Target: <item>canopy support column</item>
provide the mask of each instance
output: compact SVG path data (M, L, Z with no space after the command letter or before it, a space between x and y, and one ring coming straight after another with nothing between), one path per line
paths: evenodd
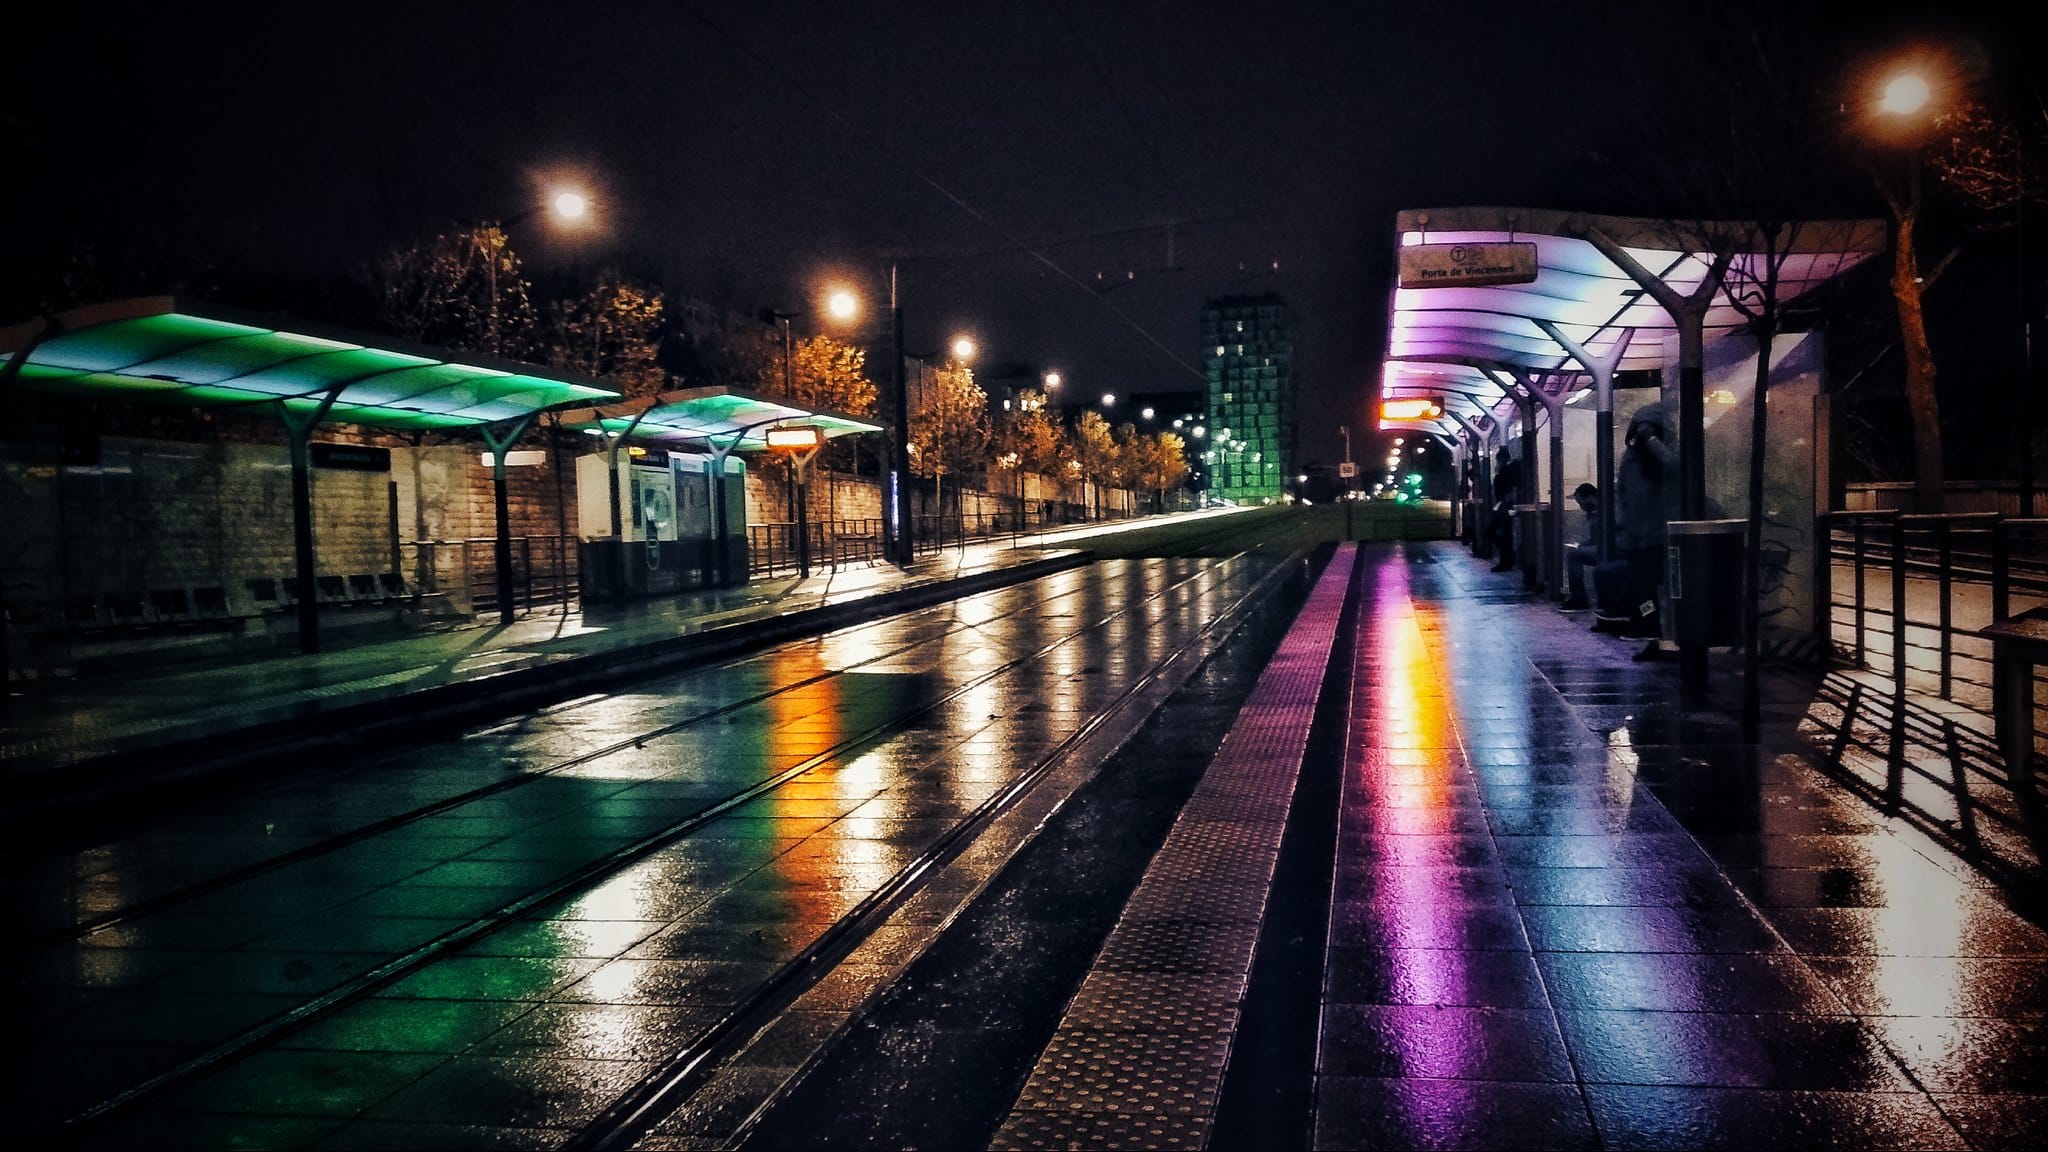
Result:
M313 531L309 440L311 432L326 416L341 391L337 387L324 393L316 408L309 413L296 412L283 399L276 402L278 412L288 434L292 475L295 566L294 584L297 601L299 648L301 654L316 654L320 649L317 591L315 583L316 563Z
M1562 418L1564 391L1564 377L1551 373L1548 386L1533 377L1522 377L1521 382L1525 390L1543 406L1548 424L1548 485L1551 510L1545 530L1545 551L1541 575L1553 596L1562 599L1565 593L1563 575L1563 523L1564 495Z
M615 548L624 549L624 525L619 472L619 451L624 442L635 430L651 408L642 408L623 431L608 434L607 461L607 481L610 521L610 538ZM622 561L608 564L610 597L615 603L624 598L625 591Z
M1538 318L1535 323L1594 377L1596 413L1595 442L1596 483L1599 489L1600 521L1597 542L1599 559L1604 563L1615 558L1614 472L1615 464L1613 437L1613 379L1636 331L1633 327L1620 329L1616 342L1605 355L1595 355L1591 350L1568 337L1552 322Z
M1477 419L1484 422L1487 427L1483 428L1466 419L1447 407L1446 412L1464 431L1477 448L1474 464L1471 503L1477 518L1471 527L1471 548L1477 555L1485 556L1491 517L1492 491L1490 429L1494 421L1489 415L1481 414Z
M1662 306L1676 327L1679 343L1679 417L1678 442L1680 481L1680 518L1690 520L1704 519L1707 510L1704 483L1704 320L1708 308L1720 288L1733 255L1722 246L1702 242L1695 250L1714 252L1706 273L1690 296L1684 296L1634 258L1627 250L1596 228L1588 228L1582 236ZM1699 644L1679 645L1680 680L1683 687L1702 690L1707 684L1707 650ZM1671 633L1672 621L1664 622L1667 635Z
M506 455L509 449L533 423L535 414L529 413L497 425L481 425L479 430L492 454L495 514L495 556L497 591L501 624L508 626L514 622L516 615L514 602L506 470Z
M811 559L808 533L807 512L807 474L809 465L820 449L814 448L793 454L791 462L796 495L795 521L796 531L796 554L799 579L806 579L810 575Z
M712 450L706 476L709 511L708 529L711 554L706 567L706 584L715 587L726 587L728 574L726 570L726 531L723 486L726 459L742 439L745 431L733 433L730 441L721 447L716 438L707 436L706 441Z

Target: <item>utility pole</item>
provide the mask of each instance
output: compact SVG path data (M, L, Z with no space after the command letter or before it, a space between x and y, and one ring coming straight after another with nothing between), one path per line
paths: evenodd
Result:
M908 495L908 471L909 419L905 365L903 317L899 299L896 267L892 264L890 276L890 304L893 339L892 364L892 387L895 425L886 498L888 517L892 522L895 563L906 568L914 562L914 545Z
M1345 507L1345 541L1351 541L1353 532L1353 509L1352 488L1355 471L1352 455L1351 439L1348 425L1340 425L1340 430L1344 443L1344 466L1341 470L1343 483L1342 501Z
M766 313L770 321L780 323L783 340L783 365L784 388L783 399L795 403L793 384L793 348L792 325L795 313L771 310ZM798 532L804 531L801 524L803 517L796 505L802 494L802 486L797 477L795 463L791 460L786 495L793 520L799 523Z

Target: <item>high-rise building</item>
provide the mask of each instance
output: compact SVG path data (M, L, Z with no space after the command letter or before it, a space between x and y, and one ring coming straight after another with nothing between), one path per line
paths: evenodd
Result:
M1213 298L1204 307L1201 324L1206 381L1206 443L1203 448L1210 495L1239 502L1258 502L1282 497L1293 462L1295 440L1291 321L1288 307L1278 295L1266 295Z

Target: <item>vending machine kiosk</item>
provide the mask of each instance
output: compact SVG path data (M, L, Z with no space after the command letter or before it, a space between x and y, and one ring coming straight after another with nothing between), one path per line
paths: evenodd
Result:
M577 487L582 595L585 603L606 602L746 582L744 461L730 454L723 462L722 475L714 475L711 455L645 449L637 453L618 451L616 467L608 450L578 458Z

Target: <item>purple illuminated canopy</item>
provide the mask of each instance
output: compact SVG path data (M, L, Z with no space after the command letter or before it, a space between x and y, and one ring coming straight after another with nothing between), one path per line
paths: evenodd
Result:
M1592 381L1591 369L1578 356L1597 362L1623 347L1616 370L1653 369L1668 363L1667 340L1679 334L1678 323L1626 267L1629 262L1685 297L1700 287L1718 252L1730 256L1728 273L1706 307L1702 332L1707 345L1742 333L1747 319L1729 297L1762 277L1770 249L1751 224L1660 220L1521 208L1468 207L1402 211L1397 218L1397 245L1534 243L1539 271L1533 282L1470 287L1395 288L1392 298L1389 336L1381 383L1381 398L1442 394L1454 399L1449 412L1437 420L1382 424L1451 436L1459 428L1453 414L1469 419L1481 413L1508 414L1503 377L1576 375ZM1888 231L1880 220L1805 221L1791 227L1781 248L1777 274L1780 301L1794 300L1885 249Z

